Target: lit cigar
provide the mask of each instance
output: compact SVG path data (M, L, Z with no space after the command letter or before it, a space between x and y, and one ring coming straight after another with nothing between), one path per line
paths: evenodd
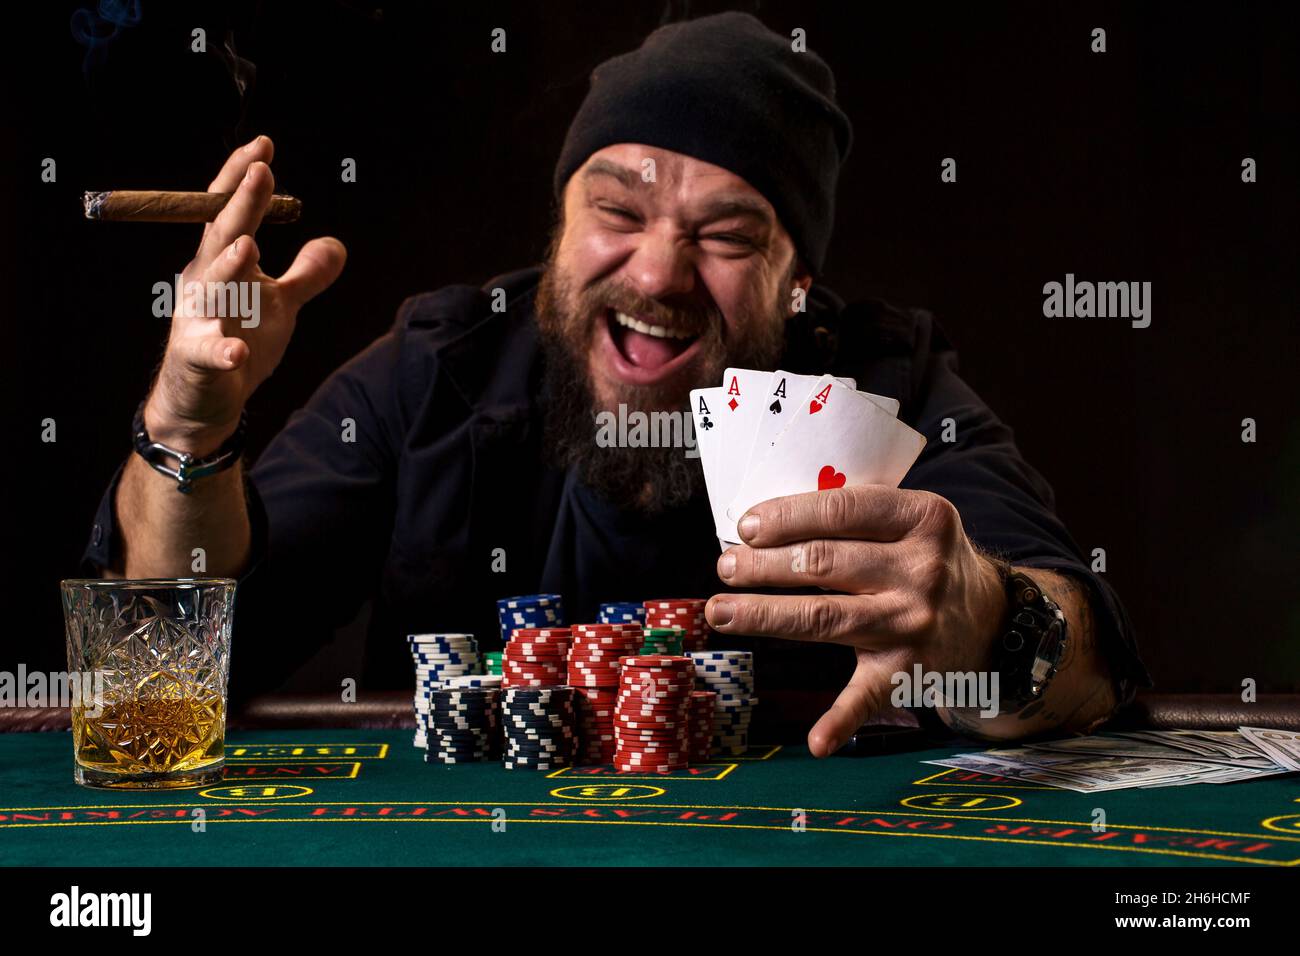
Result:
M213 222L234 193L137 190L115 190L101 192L86 192L83 197L86 218L94 220L186 223ZM287 195L273 195L262 219L262 223L289 223L299 219L302 206L300 199Z

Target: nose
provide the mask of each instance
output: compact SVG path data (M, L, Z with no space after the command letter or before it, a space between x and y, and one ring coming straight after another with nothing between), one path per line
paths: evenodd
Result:
M687 244L679 241L670 232L647 232L642 233L636 249L624 267L627 277L644 296L662 301L672 297L686 295L692 292L695 286L695 265Z

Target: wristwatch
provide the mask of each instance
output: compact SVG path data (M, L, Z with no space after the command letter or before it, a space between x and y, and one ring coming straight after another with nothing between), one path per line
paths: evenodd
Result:
M220 472L231 467L239 460L244 447L247 428L247 413L242 412L236 429L216 451L201 458L174 449L150 439L143 421L143 416L146 402L142 400L131 423L134 449L153 469L176 480L178 492L189 493L193 480ZM176 460L175 468L167 464L167 458Z
M1004 713L1020 711L1039 700L1055 673L1067 647L1068 629L1064 612L1027 574L1014 570L1006 562L994 561L1003 579L1008 603L1007 619L994 646L993 670L999 673L999 710Z

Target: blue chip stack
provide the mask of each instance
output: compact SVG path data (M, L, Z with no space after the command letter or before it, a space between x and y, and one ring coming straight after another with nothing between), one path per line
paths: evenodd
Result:
M578 741L573 700L574 688L567 686L551 687L510 687L501 692L501 721L504 734L503 768L546 770L573 765L578 749Z
M753 660L752 652L719 650L692 653L688 655L694 662L697 689L716 692L713 750L726 755L743 754L748 747L748 735L753 709L759 700L754 695Z
M415 747L427 748L430 693L441 688L446 680L459 676L480 674L482 669L476 640L472 634L462 633L409 634L407 639L416 668L416 684L414 702L416 720Z
M521 628L543 628L561 626L565 624L561 595L557 594L537 594L505 598L497 601L502 643L508 643L514 631Z
M644 627L646 622L646 610L641 602L611 602L602 604L599 609L598 622L603 624L620 623L635 623Z

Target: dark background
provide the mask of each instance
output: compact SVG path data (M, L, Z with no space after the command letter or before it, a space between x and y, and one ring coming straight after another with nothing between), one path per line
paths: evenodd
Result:
M253 400L250 451L254 456L329 372L386 329L404 296L454 282L478 282L539 258L552 211L549 176L565 131L596 62L632 47L662 21L732 8L753 11L781 34L800 26L834 71L858 141L843 172L836 233L824 281L847 297L870 295L934 310L959 348L967 380L1014 429L1026 455L1055 485L1059 509L1084 550L1106 548L1109 575L1130 608L1147 662L1161 690L1234 690L1249 676L1263 689L1300 690L1300 606L1294 581L1300 526L1300 427L1295 419L1298 126L1295 21L1284 5L910 4L713 3L371 4L358 2L193 4L140 2L138 23L97 22L132 3L43 3L8 24L8 169L0 208L8 240L4 358L11 508L5 564L9 623L0 669L64 666L57 580L75 573L101 490L128 449L128 424L165 342L166 323L151 317L152 283L168 279L189 259L200 229L83 221L80 192L99 188L204 188L231 149L261 132L275 139L277 187L305 200L303 221L260 231L263 267L278 273L309 236L333 233L350 247L342 280L304 312L284 363ZM1070 273L1094 281L1152 281L1153 325L1140 331L1124 320L1045 320L1042 285ZM74 11L85 10L101 42L78 43L70 26ZM190 30L205 27L209 53L190 53ZM958 183L940 183L939 162L957 158ZM506 28L508 53L489 52L489 31ZM1090 30L1105 27L1109 52L1090 53ZM1240 182L1244 156L1258 160L1258 184ZM357 159L358 182L340 183L342 158ZM1257 419L1258 443L1241 443L1242 418ZM39 441L43 418L57 419L58 443ZM57 160L57 183L40 182L42 158ZM256 76L220 51L227 35ZM320 660L353 653L342 638ZM315 679L321 661L299 674L299 684Z

